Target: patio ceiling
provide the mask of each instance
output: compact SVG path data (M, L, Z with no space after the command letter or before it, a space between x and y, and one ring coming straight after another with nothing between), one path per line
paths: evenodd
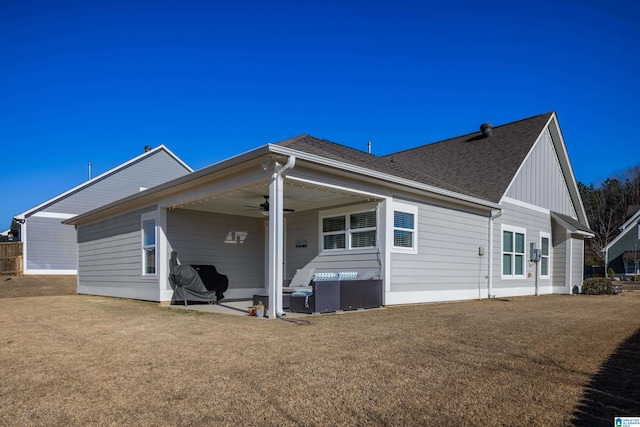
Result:
M265 218L264 213L259 205L265 202L264 196L269 195L269 183L267 179L259 182L231 189L227 191L214 193L191 200L186 200L182 202L174 203L168 208L172 209L177 208L260 218ZM375 200L375 198L352 191L325 186L298 182L285 178L284 183L284 209L293 209L296 213L318 209L325 209L338 206Z

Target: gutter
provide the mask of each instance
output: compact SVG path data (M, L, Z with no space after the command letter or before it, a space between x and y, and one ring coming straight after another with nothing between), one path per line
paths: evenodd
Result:
M496 203L452 191L421 183L408 179L362 167L316 155L272 144L268 144L269 151L275 153L292 156L311 162L340 169L373 178L377 180L382 180L423 191L431 193L445 199L453 199L460 202L475 206L481 206L487 208L500 209L500 205Z

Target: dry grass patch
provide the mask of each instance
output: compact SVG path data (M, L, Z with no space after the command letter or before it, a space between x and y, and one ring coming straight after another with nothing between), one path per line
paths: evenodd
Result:
M491 425L515 424L546 425L599 424L610 425L614 415L640 414L638 358L632 354L618 370L625 375L614 377L618 387L627 387L624 400L600 406L601 393L617 393L609 389L608 363L638 342L640 293L627 293L616 296L548 296L397 307L355 313L313 316L307 324L167 309L151 303L86 296L67 296L0 299L0 366L4 373L0 389L0 420L9 425Z

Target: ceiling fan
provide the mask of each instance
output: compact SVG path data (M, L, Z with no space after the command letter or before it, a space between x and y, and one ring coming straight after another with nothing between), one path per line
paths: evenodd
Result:
M269 196L267 195L262 196L264 197L265 201L257 206L247 206L245 207L253 208L253 210L259 210L263 212L269 212ZM283 211L286 212L295 212L295 210L294 209L290 209L284 208Z

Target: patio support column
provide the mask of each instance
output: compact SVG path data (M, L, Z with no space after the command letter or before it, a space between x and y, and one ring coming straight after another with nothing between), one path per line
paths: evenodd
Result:
M290 156L285 167L276 162L269 186L269 242L268 246L269 250L269 257L268 276L269 282L268 293L269 297L268 316L271 320L283 315L282 304L282 292L284 253L283 201L283 185L284 173L295 166L295 156Z

